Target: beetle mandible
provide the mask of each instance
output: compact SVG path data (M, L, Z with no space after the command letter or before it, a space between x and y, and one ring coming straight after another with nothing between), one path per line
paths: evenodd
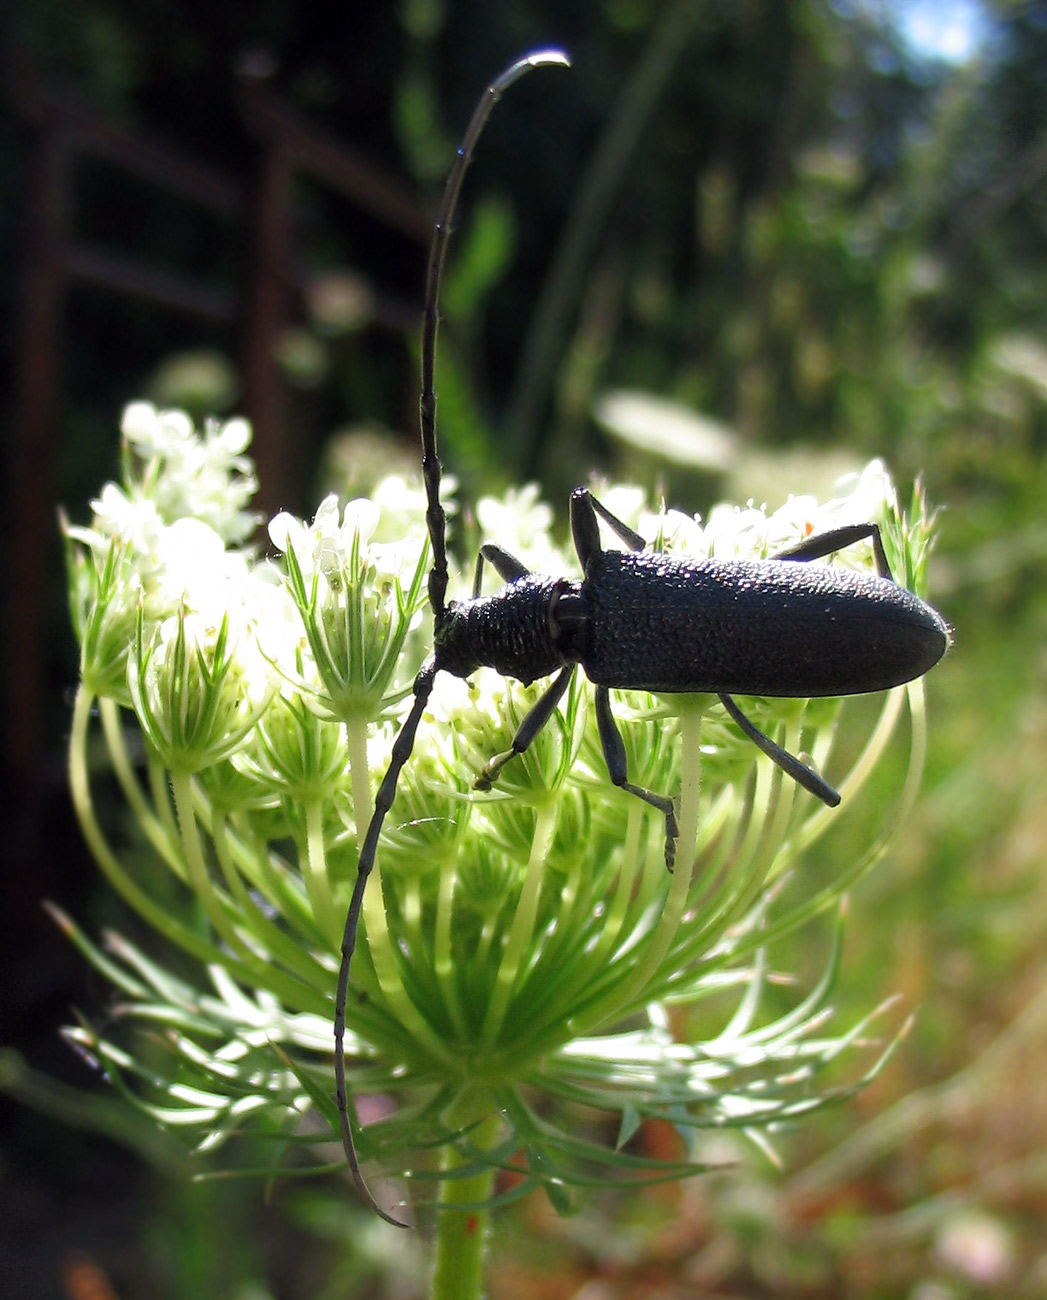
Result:
M629 782L625 749L611 711L609 689L638 688L655 693L715 693L742 732L795 781L830 807L841 797L822 777L757 729L732 700L733 693L778 697L840 696L878 691L916 679L938 662L950 642L947 624L931 607L893 581L876 523L856 524L821 533L762 561L687 560L645 550L644 538L614 516L584 487L570 497L570 523L583 579L536 575L494 542L480 547L471 599L447 601L446 520L440 499L441 467L437 455L434 375L441 281L450 230L465 172L492 108L511 85L535 67L569 65L560 50L541 50L519 59L491 83L475 108L445 186L429 254L421 342L420 436L432 564L427 588L434 621L434 648L413 682L413 702L396 740L360 850L356 880L345 922L334 1021L336 1090L343 1145L353 1179L371 1206L390 1222L404 1227L376 1204L360 1172L348 1114L345 1080L344 1037L348 982L366 884L374 865L379 836L437 675L445 671L465 679L483 665L526 684L549 675L553 679L523 720L508 750L490 759L474 785L487 790L507 761L524 752L554 713L578 666L595 686L595 709L602 748L611 782L656 809L666 820L666 865L673 866L677 828L672 798ZM866 539L871 542L877 575L804 563ZM480 595L484 563L491 564L505 584L495 595ZM598 534L601 519L629 549L603 550Z

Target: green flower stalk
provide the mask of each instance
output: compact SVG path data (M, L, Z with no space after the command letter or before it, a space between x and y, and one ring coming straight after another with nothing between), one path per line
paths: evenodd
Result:
M664 819L608 782L585 678L578 674L554 719L484 794L473 792L475 776L510 740L538 691L480 669L467 683L445 675L432 697L380 842L349 993L346 1044L352 1098L383 1097L392 1112L358 1129L360 1156L403 1189L414 1208L439 1207L436 1294L455 1294L450 1278L479 1277L486 1217L492 1207L541 1187L562 1211L587 1187L678 1179L702 1169L702 1131L730 1128L763 1144L774 1130L862 1085L887 1059L890 1043L849 1087L819 1077L865 1034L866 1022L830 1035L826 1024L839 947L817 987L776 1020L760 1015L772 941L833 908L878 857L914 798L923 762L924 724L920 683L887 692L862 744L836 701L748 700L747 713L790 752L804 752L845 796L835 813L795 786L744 737L714 698L620 693L616 706L632 781L680 795L676 871L664 870ZM159 935L159 957L111 934L101 948L64 917L70 935L119 991L105 1036L84 1024L67 1033L98 1059L130 1102L209 1151L249 1127L319 1153L305 1169L339 1167L331 1031L342 925L374 796L427 645L425 496L418 486L387 479L367 501L324 500L311 523L280 514L268 526L276 561L251 548L253 475L242 421L194 432L184 416L135 403L124 415L123 483L104 488L87 527L65 525L71 607L82 656L70 747L70 785L83 832L109 883ZM704 522L672 510L651 511L636 488L601 486L602 502L657 547L678 555L756 558L843 523L879 520L893 571L921 591L932 525L918 490L904 514L882 465L875 461L826 504L798 496L777 512L717 505ZM806 893L791 871L835 819L846 815L908 713L908 769L877 838L819 888ZM479 528L536 570L571 573L576 564L553 539L551 513L530 487L477 505ZM106 762L156 862L111 841L95 809L91 766L96 715ZM631 1139L647 1118L667 1119L681 1135L678 1159L639 1155ZM855 546L831 562L871 568L869 547Z

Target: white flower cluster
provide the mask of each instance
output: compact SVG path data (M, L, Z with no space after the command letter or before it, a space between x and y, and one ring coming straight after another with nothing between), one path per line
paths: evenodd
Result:
M225 422L209 421L200 435L187 415L180 411L158 411L149 403L135 402L124 410L121 427L126 446L142 464L139 473L129 476L128 489L136 498L151 497L162 517L170 522L180 518L192 518L211 526L227 543L242 543L254 529L258 518L247 509L257 486L253 463L245 453L251 438L250 426L241 418Z
M899 509L895 487L882 461L875 458L859 472L849 473L837 482L838 494L824 503L809 495L790 495L786 502L772 512L750 500L743 507L726 501L713 506L705 519L673 508L654 511L647 507L640 488L619 486L601 487L598 496L609 510L638 531L647 541L671 552L725 559L749 559L770 556L811 536L850 524L881 521ZM863 542L833 557L835 562L861 569L871 566L871 546Z
M247 425L238 420L194 434L186 417L137 403L125 413L124 482L102 489L89 527L67 526L70 595L83 664L70 747L73 797L87 839L113 886L167 940L199 962L214 990L204 993L162 977L133 983L147 1019L182 1024L164 1115L178 1115L185 1070L197 1070L209 1117L284 1108L292 1125L330 1078L315 1026L331 1015L344 919L374 795L433 637L425 609L429 553L422 488L387 478L368 499L322 501L311 523L282 512L268 524L276 561L252 548ZM465 682L443 673L430 699L377 849L377 882L366 892L346 1026L355 1091L439 1086L437 1101L390 1145L434 1144L445 1131L440 1099L468 1087L492 1099L524 1145L542 1146L516 1085L540 1085L630 1113L642 1103L679 1118L700 1093L708 1123L746 1112L745 1097L709 1097L701 1047L681 1056L657 1034L643 1042L654 1063L642 1080L626 1068L630 1038L609 1032L659 999L702 999L732 961L739 984L750 978L767 888L826 824L827 812L761 757L711 696L667 699L629 691L614 703L631 781L680 796L676 871L664 870L664 819L609 783L587 684L580 672L529 749L505 764L488 794L473 789L477 775L511 740L540 691L481 668ZM596 492L607 508L658 547L699 556L757 558L844 523L878 519L899 548L907 543L890 480L875 461L826 504L798 496L778 510L717 505L705 521L674 511L651 512L637 488L603 485ZM183 920L109 843L92 806L88 737L97 712L115 776L147 839L191 903ZM479 529L538 572L577 573L577 559L553 540L553 514L532 486L477 504ZM831 761L837 702L754 701L761 727L821 766ZM793 1043L784 1035L780 1089L756 1098L768 1122L798 1105ZM845 786L864 780L891 733L901 706L887 704ZM145 745L146 777L137 773L124 737L132 713ZM83 1036L114 1072L127 1062L114 1046ZM294 1046L297 1066L264 1055L274 1041ZM468 597L472 565L452 584ZM870 564L857 547L840 562Z

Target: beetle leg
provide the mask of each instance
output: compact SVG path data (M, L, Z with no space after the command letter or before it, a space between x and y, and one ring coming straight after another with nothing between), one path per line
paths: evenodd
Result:
M578 559L584 572L587 566L590 556L601 551L598 525L591 494L585 488L578 488L573 491L570 498L570 519L573 538Z
M575 666L569 663L559 672L521 722L509 750L494 756L485 766L474 782L474 790L489 791L499 771L514 757L525 752L535 738L552 716L571 679Z
M584 569L591 554L601 550L597 515L604 520L620 539L632 550L643 550L646 544L641 536L609 511L586 488L577 488L572 492L570 500L570 515L573 537L579 561Z
M730 716L752 742L788 775L804 788L831 807L836 807L840 802L840 794L810 768L779 746L761 731L744 715L730 696L726 694L719 694L719 698Z
M601 743L610 778L614 785L639 798L664 815L666 820L665 860L668 870L673 869L678 831L673 800L633 784L627 780L627 764L625 748L611 711L608 687L596 686L595 691L596 716Z
M875 522L845 526L812 536L797 545L768 557L777 560L791 560L804 561L823 557L862 540L869 539L872 545L875 564L878 575L889 580L893 579L884 549L879 527Z
M483 569L485 560L490 563L505 582L513 582L531 573L524 564L495 543L488 542L481 546L478 553L472 593L474 599L480 596Z
M645 539L622 521L615 516L591 493L585 492L595 511L623 542L631 549L636 551L643 550L646 545Z

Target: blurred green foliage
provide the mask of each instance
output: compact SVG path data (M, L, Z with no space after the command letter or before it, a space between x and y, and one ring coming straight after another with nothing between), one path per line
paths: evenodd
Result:
M525 1205L509 1226L504 1258L494 1270L492 1296L575 1293L598 1271L618 1296L647 1294L652 1279L727 1293L817 1297L1047 1295L1042 1230L1047 1114L1043 1020L1014 1020L1042 992L1047 784L1047 11L1040 0L987 0L976 57L956 67L916 54L870 0L375 3L316 13L280 2L247 14L172 1L70 7L54 0L6 16L9 43L96 107L242 175L246 144L232 103L236 56L255 45L275 55L279 90L320 125L434 196L478 87L512 56L532 44L563 43L572 52L572 74L522 90L485 139L452 252L441 360L441 444L466 499L523 471L540 478L552 501L617 455L591 419L599 394L613 387L671 398L734 429L743 485L749 459L803 444L817 459L845 447L856 460L882 454L901 479L922 471L932 500L947 504L929 595L956 627L955 651L928 682L932 743L925 798L904 838L854 902L841 989L855 1006L840 1006L842 1020L894 991L920 1011L910 1040L871 1092L784 1149L789 1171L839 1151L819 1179L754 1174L608 1203L569 1224ZM276 1192L297 1220L272 1238L265 1261L257 1247L256 1186L211 1188L207 1205L159 1182L146 1197L140 1248L171 1267L146 1271L150 1295L414 1294L388 1262L375 1223L331 1226L328 1202L314 1192ZM92 492L114 455L116 416L168 354L206 345L230 355L233 343L81 291L70 304L62 497L69 502ZM367 422L398 431L412 448L414 338L377 327L367 314L338 336L303 321L327 354L318 382L296 390L295 425L304 458L337 427ZM301 194L302 253L318 280L351 266L381 290L420 298L421 253ZM87 219L109 239L185 255L208 276L236 272L236 251L188 222L175 204L128 223L130 198L106 184L89 188ZM11 122L1 124L9 161L0 169L1 240L7 266L17 266L17 214L29 143ZM970 1205L1005 1226L997 1273L980 1278L956 1244L973 1222L956 1214ZM901 1101L968 1068L942 1105L921 1110ZM808 486L785 468L795 457L771 460L781 495ZM634 140L618 110L639 103L645 118ZM275 1265L276 1241L311 1266ZM8 342L17 305L13 285L4 286ZM1012 1021L1022 1031L987 1052Z

